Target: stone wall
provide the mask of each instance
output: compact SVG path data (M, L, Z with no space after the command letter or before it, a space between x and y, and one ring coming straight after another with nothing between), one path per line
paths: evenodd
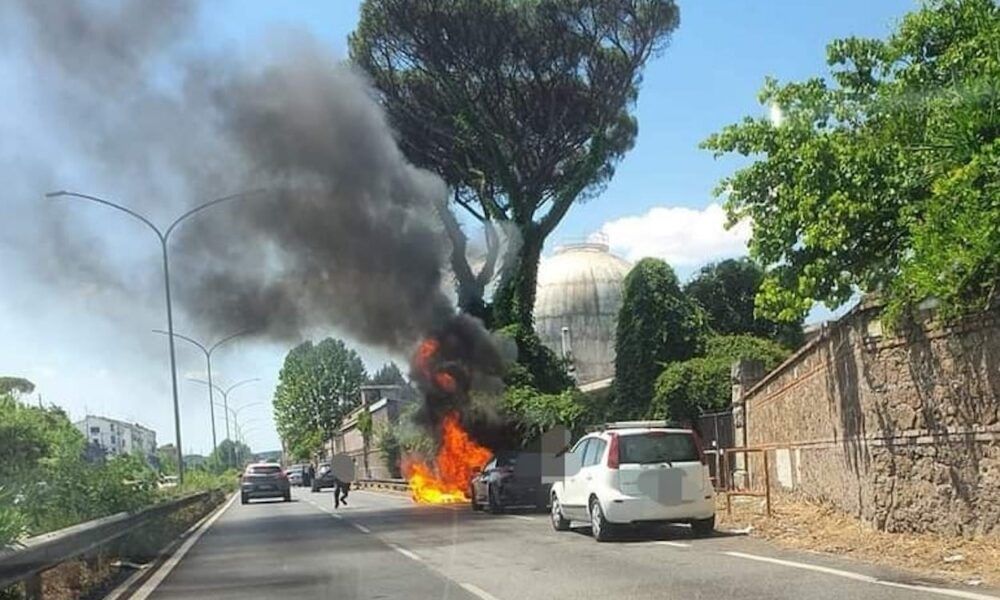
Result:
M824 330L776 370L744 393L747 446L770 449L772 486L827 501L879 527L891 531L932 531L954 534L1000 533L1000 312L992 312L945 326L926 315L919 324L901 327L893 334L883 331L877 306L861 306Z

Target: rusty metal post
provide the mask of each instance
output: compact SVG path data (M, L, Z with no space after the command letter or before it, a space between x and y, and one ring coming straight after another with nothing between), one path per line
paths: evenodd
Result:
M762 452L764 460L764 471L765 493L766 511L769 519L771 516L771 493L770 478L769 465L768 452L766 449Z

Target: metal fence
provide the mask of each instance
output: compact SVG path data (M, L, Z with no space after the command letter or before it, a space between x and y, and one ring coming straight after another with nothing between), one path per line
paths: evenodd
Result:
M19 545L0 550L0 591L21 582L25 583L25 593L28 598L41 598L42 588L41 575L44 571L89 554L137 529L159 518L169 516L192 505L222 497L222 491L207 491L194 494L150 507L134 513L119 513L27 539Z

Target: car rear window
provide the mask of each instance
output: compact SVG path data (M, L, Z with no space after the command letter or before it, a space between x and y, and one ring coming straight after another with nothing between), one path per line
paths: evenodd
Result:
M251 474L274 474L280 472L281 470L280 466L276 465L274 466L259 466L249 467L248 472Z
M619 447L620 463L692 462L700 460L693 436L687 433L649 432L641 434L624 435L620 438Z

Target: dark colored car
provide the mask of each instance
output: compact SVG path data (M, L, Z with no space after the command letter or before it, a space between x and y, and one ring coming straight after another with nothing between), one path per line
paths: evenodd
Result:
M538 453L524 452L504 452L496 454L470 482L470 498L472 510L477 511L486 508L491 512L498 513L508 508L517 507L531 507L543 510L546 508L551 484L544 484L542 480L541 457Z
M278 497L289 503L291 499L290 484L280 465L273 463L255 463L247 466L241 478L241 503L246 505L251 498L271 498Z
M325 488L332 488L336 485L336 480L330 465L329 463L321 463L316 471L311 483L311 492L317 492Z

